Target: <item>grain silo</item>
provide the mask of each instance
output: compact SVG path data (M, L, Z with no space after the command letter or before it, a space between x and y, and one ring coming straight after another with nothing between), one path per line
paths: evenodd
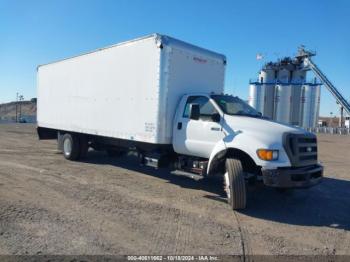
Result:
M320 100L320 85L316 84L309 84L307 85L303 85L301 91L300 107L300 112L301 126L308 128L309 127L314 127L317 125L318 121L319 108Z
M320 83L310 83L306 81L306 75L307 71L300 60L287 57L276 62L270 62L264 65L259 73L257 81L250 83L249 99L248 100L250 105L259 111L265 116L274 120L284 123L305 127L315 127L318 121L320 93Z
M250 87L249 92L249 104L259 111L260 112L264 112L265 98L265 86L263 85L256 85L252 84Z
M285 85L279 84L278 83L275 87L274 111L274 119L279 122L286 123L290 123L291 115L291 111L292 87L293 86L284 84Z
M292 86L291 95L292 96L291 101L291 113L290 124L294 125L298 125L302 126L300 123L300 101L302 85L305 81L306 77L306 70L301 69L299 70L295 69L297 70L290 71L292 72L291 81Z

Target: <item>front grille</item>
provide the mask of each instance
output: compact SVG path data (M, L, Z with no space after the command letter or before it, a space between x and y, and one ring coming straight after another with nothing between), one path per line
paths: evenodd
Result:
M301 143L317 143L317 141L316 137L312 138L304 137L300 137L299 139L298 137L298 142Z
M286 151L291 162L292 166L298 167L317 164L317 140L316 135L310 133L302 134L298 134L286 133L284 136L284 147Z
M308 155L304 156L300 156L299 159L299 160L303 161L312 160L317 160L317 155Z

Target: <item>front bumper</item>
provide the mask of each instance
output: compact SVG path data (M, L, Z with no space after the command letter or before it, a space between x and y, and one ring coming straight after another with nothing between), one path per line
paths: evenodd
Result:
M262 169L263 181L265 185L273 187L284 188L304 188L313 186L321 182L323 175L323 166L319 164L315 165L296 168L287 167L289 168L267 169Z

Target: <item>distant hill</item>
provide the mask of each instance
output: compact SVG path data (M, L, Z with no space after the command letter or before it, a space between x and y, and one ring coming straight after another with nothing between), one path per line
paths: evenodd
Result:
M20 116L20 111L21 113L21 117L27 121L25 122L35 122L37 109L36 100L31 101L12 102L0 104L0 121L3 122L14 122L16 118L16 103L17 105L17 111L18 119Z

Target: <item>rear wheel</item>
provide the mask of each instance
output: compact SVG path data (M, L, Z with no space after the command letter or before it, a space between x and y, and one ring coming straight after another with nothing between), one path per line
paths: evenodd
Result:
M80 144L79 137L76 135L67 133L63 135L62 140L62 146L64 157L69 160L76 160L79 158L80 154Z
M246 190L244 174L243 168L240 160L232 158L228 158L226 161L226 171L224 175L224 188L227 195L227 200L230 205L234 210L239 209L244 209L246 206Z

